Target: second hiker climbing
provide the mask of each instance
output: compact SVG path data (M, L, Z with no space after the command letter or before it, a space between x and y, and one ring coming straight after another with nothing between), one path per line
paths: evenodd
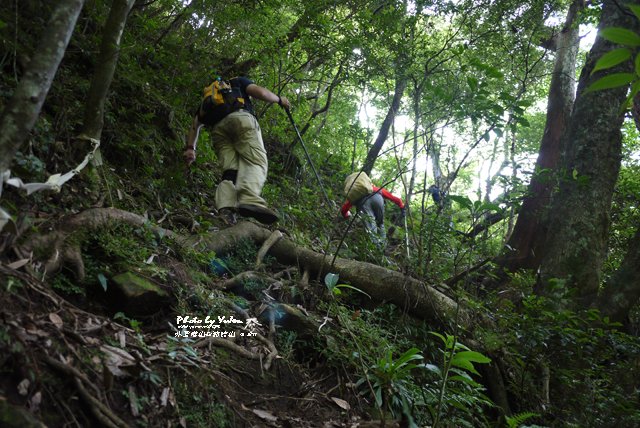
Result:
M402 217L406 215L404 202L383 188L378 187L373 184L365 172L357 172L348 176L345 180L345 186L344 191L347 198L346 202L342 206L341 213L344 218L348 218L350 215L349 209L354 205L359 212L363 213L363 218L366 227L371 236L373 242L380 248L386 246L386 232L384 224L384 199L390 200L400 208Z
M215 201L216 207L229 223L235 223L236 212L243 216L252 217L264 224L271 224L278 220L277 214L268 207L261 194L267 176L268 162L259 124L255 116L250 96L271 103L276 103L288 110L291 105L287 98L279 96L267 89L257 85L247 77L235 77L226 82L220 78L204 89L202 101L198 108L188 135L184 154L185 160L189 166L195 159L196 144L201 126L209 126L215 151L223 170L222 179L216 190Z

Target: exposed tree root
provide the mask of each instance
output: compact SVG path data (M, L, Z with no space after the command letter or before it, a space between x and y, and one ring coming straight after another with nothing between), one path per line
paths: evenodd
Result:
M272 233L269 237L263 244L257 254L256 269L258 269L262 264L264 258L271 247L283 237L282 233L278 229Z
M69 266L80 280L84 278L85 272L80 249L80 239L70 239L78 238L80 234L101 228L112 222L117 222L137 226L149 224L147 219L143 216L115 208L92 208L71 216L64 217L51 232L37 234L23 244L18 251L22 254L28 254L36 249L50 255L45 263L44 272L48 276L56 272L63 266ZM151 230L160 235L172 237L178 236L171 231L155 226L150 226Z
M45 359L46 362L57 370L69 376L73 377L75 385L81 397L86 403L97 420L104 426L110 428L129 428L129 425L117 416L105 405L87 391L83 384L83 378L88 384L92 385L81 372L65 364L47 356Z

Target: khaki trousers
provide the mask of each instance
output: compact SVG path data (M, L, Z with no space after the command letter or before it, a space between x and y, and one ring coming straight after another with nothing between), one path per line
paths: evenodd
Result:
M229 170L237 170L237 176L235 184L229 180L224 180L220 182L216 190L215 201L217 209L226 208L235 208L240 204L248 204L268 207L260 195L267 177L268 161L261 134L261 130L256 118L251 113L241 110L230 114L212 128L211 134L215 151L224 171Z

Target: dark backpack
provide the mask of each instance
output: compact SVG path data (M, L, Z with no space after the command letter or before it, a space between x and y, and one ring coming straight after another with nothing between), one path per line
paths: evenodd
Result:
M203 89L203 96L198 115L199 121L205 125L212 126L216 124L233 111L237 111L245 107L245 100L240 88L232 86L228 81L217 78L208 86Z

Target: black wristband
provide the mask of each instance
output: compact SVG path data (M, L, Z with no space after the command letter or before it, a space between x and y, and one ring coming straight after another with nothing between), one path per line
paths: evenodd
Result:
M282 101L280 96L278 94L278 105L281 106L282 106Z

